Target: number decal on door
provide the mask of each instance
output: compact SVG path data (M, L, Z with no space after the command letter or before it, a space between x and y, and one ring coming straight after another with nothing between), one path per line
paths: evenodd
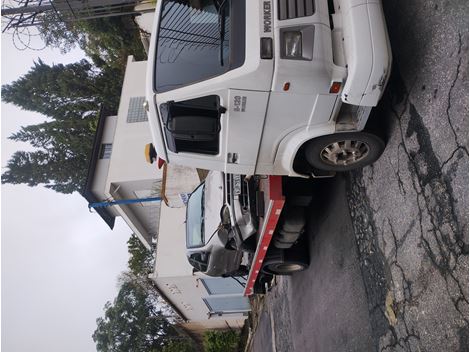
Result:
M246 108L247 98L246 96L240 96L236 95L238 96L234 96L234 103L233 101L234 109L232 109L236 112L245 112Z

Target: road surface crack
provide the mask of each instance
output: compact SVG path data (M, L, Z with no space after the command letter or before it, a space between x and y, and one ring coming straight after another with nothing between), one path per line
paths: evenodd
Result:
M459 143L457 133L455 128L451 120L451 116L450 112L452 104L451 101L452 93L459 77L462 63L462 57L460 56L462 49L462 37L461 33L458 33L458 53L457 51L458 58L458 62L454 78L449 89L447 99L447 104L446 113L448 122L454 136L455 142L458 148L464 150L468 157L469 154L467 148Z
M460 310L459 303L463 301L468 305L468 299L465 295L461 283L454 273L460 256L464 255L468 256L468 247L463 240L463 232L456 216L454 206L455 201L452 196L452 190L446 177L442 173L443 164L439 165L438 160L433 151L428 131L415 107L409 100L410 92L408 92L403 110L399 113L392 104L392 110L398 121L401 138L400 144L408 159L409 170L413 180L412 185L416 194L422 243L432 263L445 281L448 294L456 310L468 325L467 313ZM413 134L418 140L418 150L414 151L408 148L406 142ZM406 110L409 110L410 117L405 137L402 119ZM423 222L424 212L429 220L431 228L425 229ZM451 292L451 285L457 287L458 293ZM457 149L463 149L460 145Z

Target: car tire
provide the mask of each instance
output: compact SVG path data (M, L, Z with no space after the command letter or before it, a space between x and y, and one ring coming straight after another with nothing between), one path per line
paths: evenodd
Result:
M368 132L346 132L323 136L312 140L306 144L304 153L306 161L314 168L326 171L342 172L354 170L371 164L379 158L385 149L385 142L378 135Z

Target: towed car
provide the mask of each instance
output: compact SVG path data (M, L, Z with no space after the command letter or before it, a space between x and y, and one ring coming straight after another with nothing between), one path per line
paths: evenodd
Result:
M210 276L232 276L241 275L246 273L246 268L242 265L243 251L237 250L230 240L233 236L229 216L226 211L224 196L224 180L222 172L210 172L205 181L200 184L192 193L189 198L186 211L186 241L187 257L189 262L194 268L194 270Z

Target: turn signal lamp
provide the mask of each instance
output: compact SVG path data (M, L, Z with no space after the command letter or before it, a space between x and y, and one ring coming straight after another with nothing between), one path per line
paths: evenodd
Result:
M341 90L342 82L340 82L334 81L336 82L332 82L332 84L330 88L329 93L337 94Z
M159 157L158 156L157 165L158 169L162 169L160 168L165 164L165 160L164 160Z
M151 164L154 160L152 159L154 158L152 149L153 147L152 143L149 143L145 145L144 152L146 161Z

